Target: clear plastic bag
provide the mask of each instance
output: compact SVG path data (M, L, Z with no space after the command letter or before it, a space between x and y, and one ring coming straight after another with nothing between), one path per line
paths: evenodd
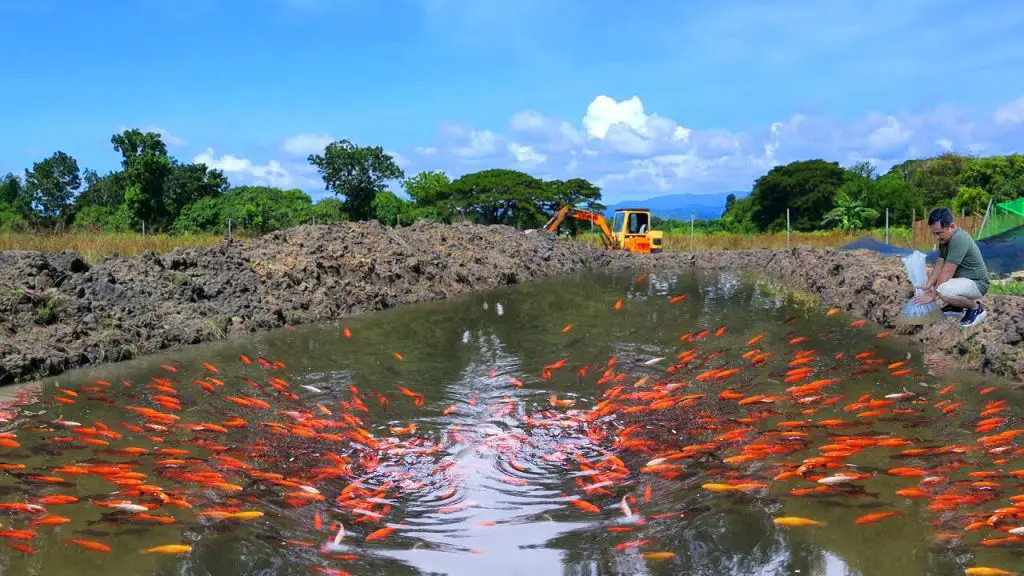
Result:
M941 309L941 301L937 300L926 304L917 304L912 297L903 308L896 320L901 323L912 324L921 324L928 323L942 316ZM928 277L926 265L926 255L918 250L901 258L908 276L915 289L915 297L923 293L923 290L916 287L927 283Z

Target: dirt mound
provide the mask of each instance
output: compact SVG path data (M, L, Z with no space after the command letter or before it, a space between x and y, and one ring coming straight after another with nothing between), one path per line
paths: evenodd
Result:
M605 266L616 257L579 243L560 241L545 232L525 232L504 226L440 225L423 223L393 230L372 222L300 227L274 233L248 244L226 242L215 246L178 250L162 256L148 253L135 257L108 257L90 267L73 253L0 252L0 384L47 376L88 364L122 360L183 344L191 344L259 330L324 320L426 300L444 298L467 291L487 289L594 266Z
M184 344L193 344L280 326L338 319L344 316L592 268L631 268L658 270L689 267L743 269L759 272L819 296L825 305L836 306L900 332L914 335L927 347L961 359L968 368L1012 376L1023 373L1024 298L998 297L986 299L993 316L980 327L964 330L945 322L926 327L895 327L893 320L912 292L898 259L884 259L876 254L805 249L701 254L667 253L643 256L607 252L541 232L525 232L501 226L419 224L394 230L371 222L298 227L268 235L249 244L225 242L215 246L178 250L162 256L110 257L90 266L73 253L0 252L0 384L29 380L92 364L123 360Z

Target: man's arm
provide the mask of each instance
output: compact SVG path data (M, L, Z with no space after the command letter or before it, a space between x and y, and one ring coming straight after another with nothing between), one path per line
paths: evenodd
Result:
M938 280L941 274L945 264L945 260L939 256L936 261L935 265L933 266L926 283L922 288L926 290L930 290L939 284Z
M938 286L952 278L959 264L957 264L946 261L941 268L937 266L935 267L940 271L934 285Z
M955 235L950 241L948 247L946 256L941 267L937 261L936 268L939 272L934 285L937 286L952 278L956 270L966 256L968 248L968 242L960 235Z

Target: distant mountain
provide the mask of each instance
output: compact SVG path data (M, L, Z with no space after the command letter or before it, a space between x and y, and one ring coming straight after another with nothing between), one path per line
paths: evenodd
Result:
M715 219L720 217L724 210L726 199L730 192L709 194L674 194L659 196L645 200L625 201L609 206L606 212L606 216L610 216L616 209L631 208L646 208L651 210L654 216L664 219L673 219L685 221L690 219L691 213L696 212L696 219ZM738 199L746 196L749 192L731 192Z

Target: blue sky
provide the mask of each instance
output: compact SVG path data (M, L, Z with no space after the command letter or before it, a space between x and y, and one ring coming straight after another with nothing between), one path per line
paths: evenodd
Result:
M1024 141L1024 2L947 0L714 1L506 0L144 0L0 0L0 72L0 172L19 171L59 148L100 172L116 168L119 158L109 145L109 136L124 126L160 130L180 161L200 160L226 171L233 182L299 186L319 196L323 186L304 158L332 139L348 138L362 145L380 145L397 157L409 175L422 170L444 170L454 176L489 167L515 168L549 178L585 177L602 185L607 200L639 199L674 192L705 193L749 189L754 179L777 164L815 156L847 164L870 159L884 169L896 161L948 150L982 154L1022 151Z

